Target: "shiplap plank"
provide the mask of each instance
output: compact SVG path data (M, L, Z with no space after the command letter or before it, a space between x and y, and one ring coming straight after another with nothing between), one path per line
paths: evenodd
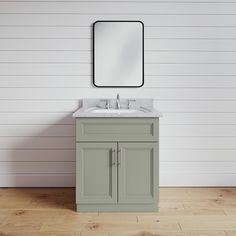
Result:
M72 100L70 101L59 101L61 100L55 101L51 101L43 100L45 101L39 100L41 101L27 100L0 100L0 104L1 110L0 108L0 113L23 113L21 112L34 113L44 112L48 113L52 112L52 113L56 112L60 113L63 112L67 112L72 114L75 110L79 108L79 101Z
M228 149L236 150L236 146L235 145L236 141L236 137L215 137L217 138L211 137L163 137L160 141L160 149L196 149L194 150L201 149L209 149L220 150L225 149L230 150Z
M16 27L8 26L10 27L2 26L2 28L0 24L0 38L90 38L91 40L92 34L92 27L89 26L85 27L81 26L81 27L51 27L44 26L39 27L35 26L27 27L21 26L23 27L15 26Z
M48 76L43 75L43 76L36 75L26 76L19 75L15 75L13 76L0 76L0 87L19 87L23 88L32 87L39 87L37 88L44 87L65 87L91 87L92 82L91 80L91 76L67 76L69 75L64 76L60 76L56 75Z
M225 88L226 89L214 88L216 89L208 88L141 88L137 89L133 92L133 96L138 97L140 93L142 93L141 97L151 97L158 100L184 99L189 100L225 100L236 100L236 88L229 89ZM86 90L83 88L20 88L0 88L0 99L28 99L26 100L34 99L39 99L48 100L46 99L60 100L62 99L61 95L63 92L63 99L69 99L74 100L82 98L87 96L96 98L98 96L95 92L96 88L87 88ZM124 88L117 90L121 93L121 97L126 98L130 97L130 91ZM115 96L114 91L110 90L108 91L103 88L99 92L105 94L111 98ZM43 93L43 98L41 97ZM122 104L125 106L126 104Z
M74 100L65 101L43 100L0 100L1 113L18 113L27 112L31 113L46 112L46 113L51 112L71 112L71 116L75 110L79 108L79 102ZM206 113L225 113L230 112L228 113L236 112L236 101L174 101L163 101L155 100L154 104L156 108L164 113L166 112L179 113L199 113L197 112ZM98 92L96 97L102 96L102 93ZM118 91L114 88L113 92L114 94ZM79 98L82 99L83 97Z
M189 100L183 101L175 101L171 100L173 101L155 101L154 103L156 108L164 113L166 112L179 113L199 113L197 112L204 113L220 113L218 112L225 113L235 113L236 111L236 101L220 101L222 100L216 101L187 101Z
M183 125L177 124L179 125L161 125L160 128L160 137L169 137L167 136L174 137L202 137L206 136L219 137L225 136L230 137L236 137L236 125L218 125L220 124L214 125Z
M236 51L236 43L234 39L183 39L177 39L169 38L167 39L145 39L144 45L145 49L149 51L156 50L175 50L182 51L180 50L209 51ZM0 50L92 50L92 46L91 39L76 39L74 38L70 39L55 38L44 39L46 38L38 39L23 39L19 38L9 39L4 39L0 38Z
M145 82L144 87L148 87L155 88L153 87L162 88L235 88L236 86L236 77L232 75L232 76L228 75L222 76L224 75L214 75L210 76L204 75L153 75L151 76L145 76ZM85 83L82 84L85 85Z
M40 113L17 113L17 115L13 113L1 113L0 118L0 126L3 125L45 125L46 128L49 125L75 125L75 120L72 116L71 113L44 113L38 112Z
M18 137L0 137L0 149L9 149L13 150L24 149L41 149L45 150L50 149L75 149L75 138L69 137Z
M166 124L185 125L190 124L194 124L201 125L199 124L208 125L229 125L233 124L236 125L236 113L165 113L161 120L160 118L160 123L165 125Z
M196 1L198 0L193 0L190 2L195 2L210 3L208 2L217 3L224 3L224 0L204 0ZM8 0L10 2L37 2L40 0ZM115 2L118 0L87 0L87 2ZM189 2L189 0L165 0L165 2ZM119 0L119 2L137 2L137 0ZM163 0L151 0L151 2L163 2ZM58 0L47 0L47 2L58 2ZM84 0L73 0L73 2L84 2ZM233 3L236 1L234 0L227 0L227 2L231 2ZM6 0L0 0L0 2L5 2ZM150 0L149 1L150 3Z
M91 40L89 39L57 39L59 38L53 39L19 39L16 38L12 39L0 39L0 50L91 50L91 45L92 47Z
M17 75L12 76L0 76L0 87L2 88L6 87L13 88L60 88L58 87L67 88L91 88L92 81L91 80L91 76L61 76L55 75L49 76L45 75L43 76L35 75L27 76ZM236 80L235 76L175 76L177 75L169 76L157 76L145 76L145 82L143 88L236 88Z
M12 2L0 2L0 13L71 13L71 14L75 13L92 14L90 15L97 14L105 13L112 14L122 13L135 14L177 14L232 14L236 13L235 2L220 3L214 4L210 3L194 2L189 3L187 2L150 2L147 4L143 2L96 2L98 3L90 2Z
M0 177L0 186L3 187L55 187L74 187L75 185L75 175L73 174L21 174L10 174L12 175L6 174L1 174Z
M145 26L145 31L148 30L146 27L170 27L174 26L183 27L211 27L230 27L235 27L236 15L226 15L228 14L214 15L205 14L197 15L193 15L189 14L185 15L164 14L150 15L137 14L138 15L133 14L131 15L121 12L120 14L112 15L112 13L104 14L106 15L100 14L47 14L6 14L0 14L0 26L57 26L63 27L66 26L71 26L76 27L80 26L87 27L91 26L94 21L99 20L131 20L138 19L144 22Z
M64 38L69 38L67 39L76 38L76 39L83 38L92 39L92 30L91 21L89 21L89 17L87 17L87 26L75 26L67 25L69 26L61 25L53 26L47 25L43 26L37 25L34 26L24 25L9 26L0 24L0 38ZM228 39L236 37L236 32L234 27L206 27L182 26L176 27L175 25L171 26L154 26L150 27L145 24L144 39L153 38L181 38L192 39L196 38L205 39ZM85 16L75 16L78 17L74 20L78 23L82 23L80 18ZM59 23L61 17L58 17L57 22ZM22 15L22 18L28 16ZM48 14L44 17L48 18ZM232 20L236 21L236 17ZM48 19L49 24L51 19ZM1 20L1 14L0 17Z
M222 39L181 39L170 38L166 39L146 39L145 42L145 50L176 50L178 51L189 50L200 51L198 50L209 51L235 51L236 49L236 43L234 39L228 39L230 40Z
M18 63L49 63L92 63L92 52L90 51L2 51L0 54L0 62L3 63L11 62Z
M202 64L206 63L207 64L211 63L214 64L214 63L219 64L236 63L236 52L195 52L189 51L191 52L175 51L168 51L164 52L160 51L153 51L149 52L145 52L145 63L178 63L187 64L191 63Z
M235 38L236 36L236 32L234 27L230 27L229 28L229 24L227 24L228 27L194 27L195 22L192 22L193 26L189 26L175 27L174 23L173 26L165 27L166 26L160 27L146 27L145 30L145 37L148 38L171 38L176 39L181 38L192 39L196 38L197 39L226 39ZM207 17L206 23L210 24L209 23L208 21L211 16L207 16ZM213 22L217 23L217 21L222 16L217 16L217 20ZM192 16L187 20L190 20ZM202 16L205 18L206 16Z
M1 162L48 162L46 161L53 162L70 162L75 161L75 150L27 150L23 150L19 149L17 150L11 149L7 149L9 150L0 150L0 164L1 166Z
M6 125L0 125L0 136L3 137L58 137L74 137L75 135L75 125L47 125L46 124L40 125L39 124L35 125L8 125L4 124Z
M161 171L170 173L173 172L178 172L182 173L183 172L200 174L201 173L226 173L231 174L229 173L234 173L236 168L236 161L232 162L223 162L225 163L219 162L205 162L207 161L201 162L176 162L172 161L171 163L169 162L160 162L160 167Z
M81 64L77 63L75 64L0 64L0 75L91 75L92 66L89 64Z
M0 75L62 75L92 75L92 64L82 64L78 63L72 64L55 64L57 63L51 64L13 64L8 63L4 64L0 64ZM236 76L236 68L235 64L218 64L217 66L214 64L145 64L145 75L184 75L182 76L191 75L207 75L211 76L215 75L224 76Z
M92 64L92 51L1 51L0 56L0 63L10 63L29 64L40 63L44 64L59 63L69 64L90 63ZM196 64L202 64L206 63L219 64L236 63L236 52L203 52L199 51L195 52L191 51L184 52L180 51L146 51L144 55L145 63L153 63L160 64L167 63L176 63L187 64L191 63Z
M168 187L173 186L199 186L203 187L214 186L235 186L236 184L236 174L234 173L189 173L181 172L183 173L177 172L164 172L160 173L160 185Z
M0 175L3 174L38 174L36 173L44 174L42 173L49 174L47 173L57 174L59 173L64 174L69 173L67 174L75 173L75 162L52 162L46 161L48 162L1 162L0 165Z
M198 2L205 3L223 3L226 1L222 0L193 0L190 2L200 3ZM117 0L86 0L86 2L117 2ZM10 2L39 2L39 0L8 0ZM173 3L173 2L178 3L189 2L189 0L166 0L163 2L168 2ZM137 0L119 0L119 2L137 2ZM147 2L162 2L164 1L162 0L147 0ZM58 2L58 0L47 0L47 2ZM84 2L84 0L73 0L73 2ZM227 2L232 3L236 2L234 1L236 0L227 0ZM0 2L5 2L6 0L0 0ZM66 0L63 1L66 2Z
M162 150L161 148L160 153L160 161L163 162L214 162L218 162L222 163L229 162L236 162L236 150L183 150L185 149L179 150Z

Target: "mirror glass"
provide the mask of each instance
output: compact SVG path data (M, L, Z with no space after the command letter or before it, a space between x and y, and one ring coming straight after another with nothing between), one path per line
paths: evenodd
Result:
M93 82L95 86L100 87L141 87L144 83L143 55L144 51L143 40L144 36L143 27L143 23L139 21L98 21L93 24Z

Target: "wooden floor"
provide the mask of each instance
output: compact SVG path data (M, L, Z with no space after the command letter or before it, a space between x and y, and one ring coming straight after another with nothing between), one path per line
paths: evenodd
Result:
M129 212L127 213L104 213L100 212L86 213L77 213L74 211L75 207L75 192L73 188L0 188L0 236L72 236L141 236L236 236L236 188L162 188L160 192L160 212L154 213Z

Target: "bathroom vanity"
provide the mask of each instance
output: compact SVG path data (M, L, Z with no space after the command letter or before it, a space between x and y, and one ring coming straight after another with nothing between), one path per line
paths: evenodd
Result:
M158 147L159 137L159 117L162 115L153 108L151 99L146 99L132 100L132 108L130 105L130 100L119 100L120 104L119 109L117 107L117 100L109 99L109 106L107 106L108 101L93 99L83 100L83 106L72 115L76 118L76 197L77 211L158 211L159 169Z

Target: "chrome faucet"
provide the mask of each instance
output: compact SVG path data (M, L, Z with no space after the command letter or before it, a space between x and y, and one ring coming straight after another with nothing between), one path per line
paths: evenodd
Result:
M120 109L121 108L120 101L120 97L118 92L116 99L116 109Z

